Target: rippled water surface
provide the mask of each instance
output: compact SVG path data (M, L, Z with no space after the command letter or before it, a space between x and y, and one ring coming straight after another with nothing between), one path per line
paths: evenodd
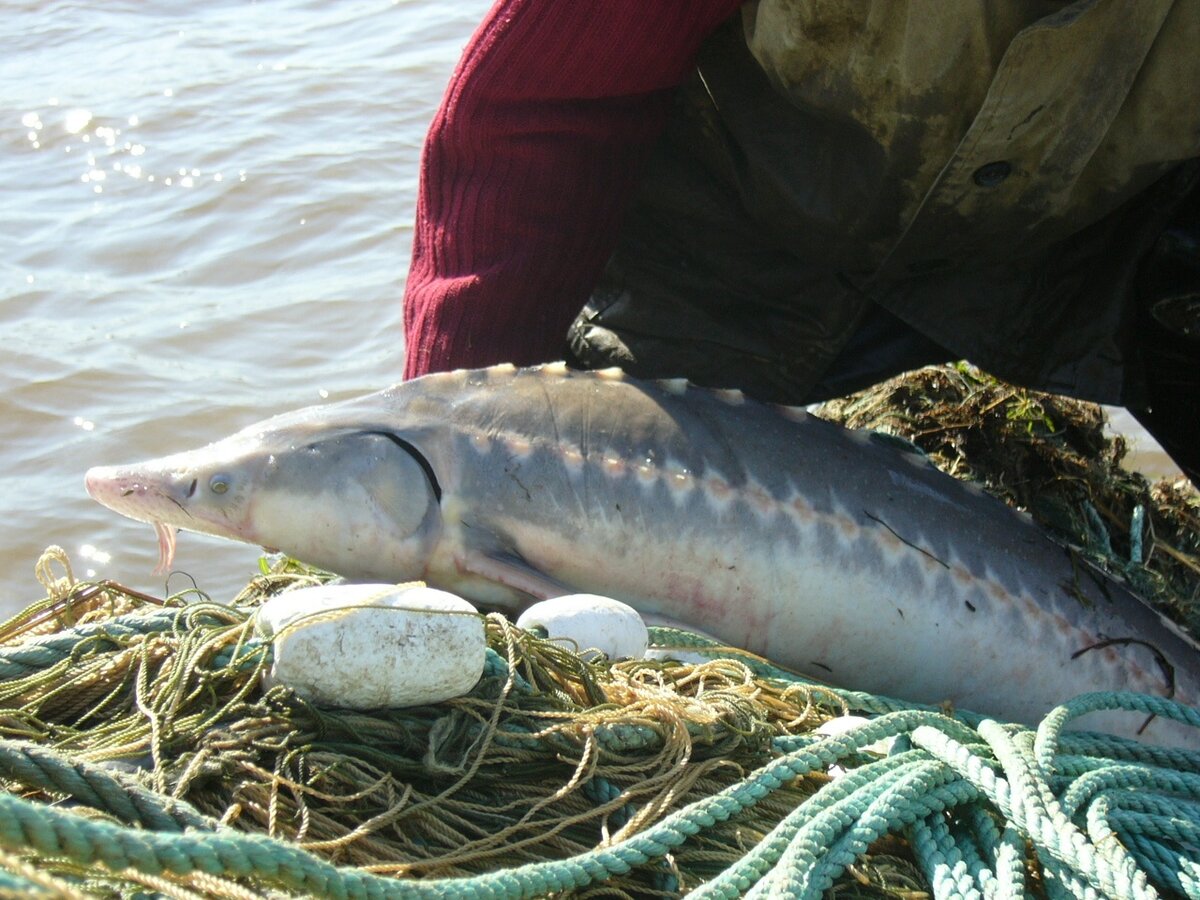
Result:
M83 493L82 474L92 464L124 462L195 446L278 411L379 388L399 379L403 354L399 304L408 259L420 144L460 50L489 4L483 0L436 4L424 1L160 3L0 2L5 27L0 42L0 262L0 613L42 596L32 567L48 543L66 547L80 576L94 573L162 594L163 580L150 574L158 555L152 530L103 510ZM245 583L260 551L184 533L175 562L218 599Z
M315 2L113 2L94 4L0 0L4 28L0 43L0 327L0 614L43 596L32 567L47 544L66 547L80 576L110 577L161 594L164 580L150 574L158 554L151 529L105 511L83 493L82 473L93 464L128 462L199 445L278 411L379 388L398 379L401 368L400 298L408 259L420 143L460 49L488 6L487 0ZM183 533L175 563L217 599L227 599L251 575L259 550Z

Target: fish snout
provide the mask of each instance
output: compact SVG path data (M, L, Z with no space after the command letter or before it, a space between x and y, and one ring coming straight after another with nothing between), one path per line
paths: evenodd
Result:
M97 501L102 503L114 493L115 487L121 480L120 471L117 467L107 466L96 466L88 469L85 475L85 487L88 495Z
M102 503L114 498L137 496L144 496L161 487L160 479L149 479L122 467L110 466L91 467L85 474L85 488L91 497Z
M189 484L178 484L176 479L159 472L150 472L136 467L100 466L91 468L85 474L85 487L89 496L102 505L116 512L141 521L152 521L177 517L180 511L187 512L184 506Z

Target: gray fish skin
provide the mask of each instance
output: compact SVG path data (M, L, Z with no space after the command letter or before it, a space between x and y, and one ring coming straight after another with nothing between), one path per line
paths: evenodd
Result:
M1027 517L938 471L921 457L789 408L758 404L733 391L710 391L678 381L641 383L615 370L581 373L555 364L527 369L504 366L426 376L362 398L274 417L204 448L129 467L100 467L87 472L88 493L111 509L164 530L180 528L261 544L354 579L424 580L472 599L516 609L534 600L579 590L626 600L645 613L695 627L809 675L838 685L1034 723L1061 701L1091 690L1129 690L1165 696L1171 691L1163 661L1173 670L1174 698L1194 706L1200 696L1200 648L1160 614L1044 536ZM1141 732L1142 739L1200 748L1200 731L1155 718ZM1145 720L1135 713L1097 713L1080 720L1082 726L1134 736Z

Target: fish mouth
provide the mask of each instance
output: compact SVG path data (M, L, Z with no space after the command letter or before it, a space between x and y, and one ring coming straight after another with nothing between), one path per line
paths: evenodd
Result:
M85 487L89 495L102 505L130 518L150 524L156 533L159 556L158 564L153 571L156 575L166 574L173 563L177 544L178 526L167 522L162 514L170 507L173 519L175 508L190 520L194 518L191 512L175 498L153 485L132 477L124 470L114 467L94 467L85 474Z

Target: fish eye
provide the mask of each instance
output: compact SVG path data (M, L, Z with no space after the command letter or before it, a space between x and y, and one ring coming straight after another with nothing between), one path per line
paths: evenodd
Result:
M209 487L212 492L218 494L222 494L226 493L230 486L230 476L223 474L214 474L209 481Z

